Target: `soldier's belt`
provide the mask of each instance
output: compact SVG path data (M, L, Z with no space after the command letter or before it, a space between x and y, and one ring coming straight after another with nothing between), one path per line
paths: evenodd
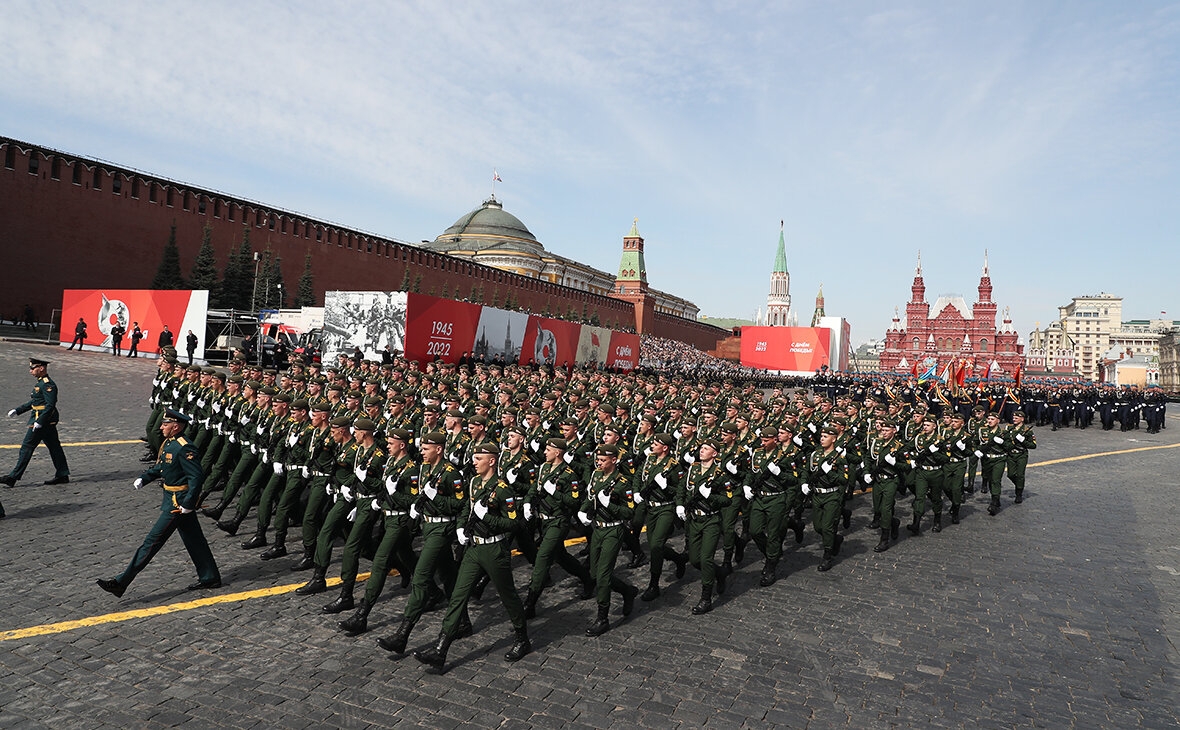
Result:
M932 466L924 465L920 467L926 471L932 471L937 470L942 468L941 465L936 465Z
M408 515L408 511L402 510L395 510L383 509L382 511L385 516L404 516Z
M959 464L963 463L967 461L966 457L959 459L950 459L948 463L953 464Z
M164 484L163 487L166 491L171 492L181 492L189 490L189 485L172 485Z
M674 503L670 501L661 502L649 500L648 504L649 508L653 509L668 506Z
M42 405L34 405L36 406L31 406L31 410L38 411L43 410L48 406Z
M771 491L761 490L756 496L760 497L764 497L777 496L782 495L786 493L785 491Z
M505 533L485 538L477 536L472 536L471 539L474 545L479 545L493 544L508 539L510 535L508 533Z
M422 518L425 523L441 523L454 522L456 518L452 516L431 516L427 515Z
M699 509L693 509L690 514L695 517L705 518L706 517L712 517L718 515L718 513L711 511Z
M811 490L819 494L828 494L840 491L844 488L839 487L827 488L818 488L818 487Z
M623 525L624 521L620 520L616 521L611 521L607 522L595 520L594 525L597 528L604 528L602 529L617 527Z
M566 518L562 515L558 515L542 513L538 513L539 517L544 520L561 519Z

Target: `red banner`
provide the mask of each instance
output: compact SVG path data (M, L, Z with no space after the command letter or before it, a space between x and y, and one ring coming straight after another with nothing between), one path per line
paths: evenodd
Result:
M626 333L612 332L610 339L610 346L606 361L607 367L628 370L633 369L638 361L640 352L640 340L639 335Z
M780 327L741 327L741 364L748 367L771 370L799 372L812 372L829 363L830 330L825 328Z
M476 342L476 329L480 319L482 307L478 305L412 293L408 297L405 334L405 358L425 363L439 359L447 363L457 363L465 353L472 353Z
M563 367L576 363L581 325L570 322L534 316L530 316L522 345L521 362L525 364L532 362Z
M130 348L136 322L144 335L137 350L142 353L158 353L160 334L167 325L178 353L186 354L186 336L190 330L198 337L198 346L194 353L196 360L204 357L208 292L185 290L64 290L63 295L62 320L60 339L63 345L72 343L79 319L87 325L83 349L109 351L112 345L111 330L117 323L126 330L121 344L125 351Z

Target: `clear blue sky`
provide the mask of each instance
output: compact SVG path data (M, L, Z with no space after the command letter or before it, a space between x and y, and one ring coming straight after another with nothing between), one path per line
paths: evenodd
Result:
M694 300L707 315L748 317L764 302L781 219L785 219L794 304L805 324L822 281L828 312L851 320L854 343L882 335L895 306L907 301L916 253L921 248L929 299L958 292L973 300L985 248L989 248L995 300L1010 307L1022 336L1074 296L1105 291L1123 296L1125 317L1180 316L1175 287L1180 234L1180 4L1152 2L718 2L637 3L425 2L346 4L316 2L84 3L7 2L1 47L0 133L108 160L401 239L431 239L489 194L493 168L504 178L496 193L549 249L613 272L632 219L639 218L652 285Z

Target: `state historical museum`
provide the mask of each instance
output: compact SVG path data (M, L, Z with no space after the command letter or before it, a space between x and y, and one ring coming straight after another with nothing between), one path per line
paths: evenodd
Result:
M896 311L891 325L885 334L885 348L880 357L880 369L886 371L909 371L917 363L923 370L936 361L940 371L948 362L964 360L973 366L975 377L982 377L991 364L994 378L998 370L1009 376L1014 375L1023 360L1023 345L1018 344L1018 337L1006 308L1001 326L996 326L997 304L992 301L992 286L985 252L983 269L978 288L978 300L969 307L961 295L941 295L932 306L926 302L920 253L911 289L911 300L907 303L905 323L901 322Z

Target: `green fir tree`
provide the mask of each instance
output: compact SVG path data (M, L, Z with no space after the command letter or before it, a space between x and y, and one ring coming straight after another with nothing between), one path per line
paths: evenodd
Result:
M293 306L297 307L310 306L315 306L315 301L312 270L312 258L309 251L305 257L305 267L303 273L299 279L297 291Z
M212 226L207 224L204 228L202 243L194 262L190 277L190 288L194 290L207 290L213 295L217 293L218 275L216 267L216 257L212 242Z
M152 282L151 288L157 290L169 290L184 289L185 285L182 275L178 248L176 241L176 224L175 219L171 226L169 237L163 249L162 256L158 269Z

